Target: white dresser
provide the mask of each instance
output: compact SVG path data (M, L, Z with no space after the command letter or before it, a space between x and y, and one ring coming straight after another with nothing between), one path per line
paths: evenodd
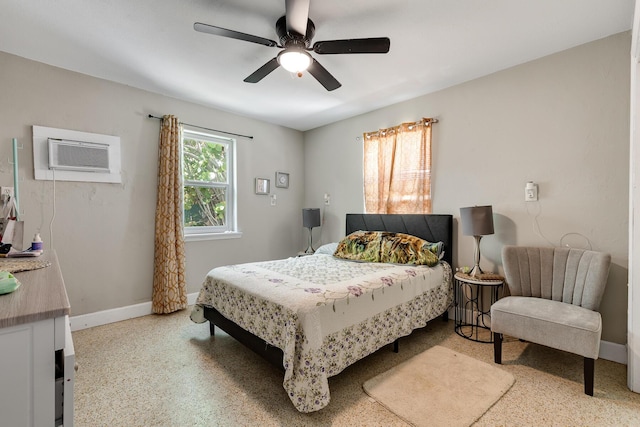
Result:
M45 268L14 274L22 284L17 290L10 294L0 295L0 426L73 426L73 393L75 357L69 322L70 307L56 253L48 252L33 260L49 260L52 264ZM1 269L4 260L0 260Z

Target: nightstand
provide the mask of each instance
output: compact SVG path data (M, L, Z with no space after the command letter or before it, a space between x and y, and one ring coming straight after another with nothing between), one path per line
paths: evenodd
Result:
M475 277L462 273L456 273L454 277L455 306L454 304L455 330L458 335L474 341L486 343L493 343L493 337L491 331L490 306L499 299L504 283L504 278L494 274L485 274Z

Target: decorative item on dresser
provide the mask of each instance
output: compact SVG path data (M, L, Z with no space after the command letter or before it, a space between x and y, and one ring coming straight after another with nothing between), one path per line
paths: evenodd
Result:
M269 261L218 267L208 273L191 315L193 322L209 321L211 334L219 327L284 371L283 387L296 409L301 412L314 412L326 406L330 398L328 378L384 346L393 343L395 351L399 339L440 316L444 317L453 300L451 263L453 217L449 215L434 215L348 214L346 220L346 236L341 241L322 245L313 255ZM392 260L415 254L412 259L400 263L385 261L353 261L339 248L365 250L359 244L348 245L363 235L369 236L367 250L375 251L375 244L386 253L393 250ZM402 242L402 247L395 247L392 242Z
M312 254L316 251L313 247L312 236L312 229L321 225L320 208L306 208L302 210L303 218L303 226L309 229L309 244L305 252L307 254Z
M483 235L487 235L494 234L494 228L492 210L492 206L476 206L472 207L460 208L463 235L473 235L475 239L474 260L475 264L469 275L475 277L483 273L479 265L480 259L480 241Z

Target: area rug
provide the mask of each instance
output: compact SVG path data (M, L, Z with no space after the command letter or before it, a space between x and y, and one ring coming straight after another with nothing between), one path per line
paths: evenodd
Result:
M494 365L485 363L441 346L434 347L365 382L363 388L367 394L401 418L414 426L468 426L476 421L509 390L515 380L511 374Z

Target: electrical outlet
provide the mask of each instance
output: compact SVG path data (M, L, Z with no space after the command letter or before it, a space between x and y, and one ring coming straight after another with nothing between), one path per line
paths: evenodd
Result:
M272 194L271 196L271 200L270 202L271 206L276 206L277 199L277 195L276 194Z
M533 201L537 201L538 199L538 185L531 181L526 183L525 190L525 201L528 202Z
M326 205L330 205L330 194L326 193L324 195L324 204Z
M9 187L3 186L1 187L0 188L0 198L3 202L7 202L8 200L14 196L14 187Z

